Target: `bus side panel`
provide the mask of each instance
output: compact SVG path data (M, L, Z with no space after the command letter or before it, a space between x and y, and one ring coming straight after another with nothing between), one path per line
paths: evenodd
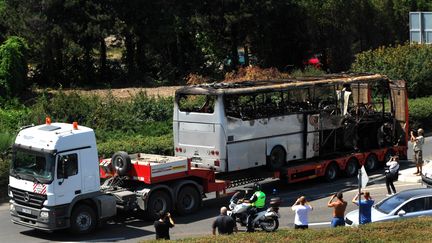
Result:
M258 140L246 141L237 143L229 144L227 145L228 155L228 165L229 171L234 171L239 170L265 165L266 161L265 146L265 139L260 139L262 140Z

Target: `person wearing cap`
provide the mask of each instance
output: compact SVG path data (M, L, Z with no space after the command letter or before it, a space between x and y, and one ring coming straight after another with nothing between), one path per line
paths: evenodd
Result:
M345 226L345 222L344 218L345 212L347 206L347 202L343 200L343 196L342 192L338 192L338 193L332 195L332 196L328 202L328 207L332 207L334 209L333 212L333 218L331 222L331 227L344 226ZM335 199L336 197L336 201L332 201Z
M420 176L422 173L423 160L422 155L422 147L424 143L424 130L421 128L419 128L417 132L417 136L415 136L413 131L411 131L411 142L413 143L414 157L414 161L416 164L417 172L413 174Z
M374 203L374 201L367 190L358 194L356 194L356 195L352 200L353 203L360 207L360 224L364 224L372 222L371 221L371 209ZM364 199L364 200L361 199L361 195L363 195Z

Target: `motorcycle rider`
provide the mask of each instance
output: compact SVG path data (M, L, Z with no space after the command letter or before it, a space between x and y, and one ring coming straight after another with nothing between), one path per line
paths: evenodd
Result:
M254 193L250 199L244 201L251 203L251 205L248 209L247 214L248 212L247 225L247 232L252 232L254 231L254 227L252 223L253 220L256 214L257 213L263 211L265 206L266 200L266 195L265 193L261 191L261 186L259 183L255 183L254 186Z

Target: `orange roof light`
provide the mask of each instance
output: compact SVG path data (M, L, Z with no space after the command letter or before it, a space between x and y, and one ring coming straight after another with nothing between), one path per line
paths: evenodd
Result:
M74 130L78 130L78 122L73 122L73 128Z
M50 117L46 117L46 125L51 125L51 118Z

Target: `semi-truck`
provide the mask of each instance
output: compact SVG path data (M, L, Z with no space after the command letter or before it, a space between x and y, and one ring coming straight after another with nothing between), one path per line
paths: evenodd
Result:
M332 181L342 174L349 177L355 176L358 168L363 165L369 170L375 169L392 155L406 156L407 120L408 113L405 83L401 81L391 81L383 75L360 75L356 74L302 79L199 85L178 90L175 101L173 127L175 156L169 156L140 153L130 154L120 151L107 159L99 158L94 130L76 123L52 123L49 117L44 124L26 127L20 130L13 144L8 193L10 198L10 211L13 223L47 231L69 228L73 232L86 234L116 215L119 210L128 211L154 219L159 212L174 211L181 215L187 215L198 210L207 192L225 193L228 188L271 177L291 183L319 177ZM376 92L381 95L378 101Z

